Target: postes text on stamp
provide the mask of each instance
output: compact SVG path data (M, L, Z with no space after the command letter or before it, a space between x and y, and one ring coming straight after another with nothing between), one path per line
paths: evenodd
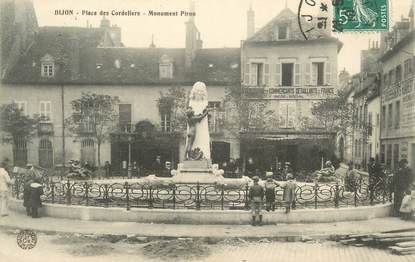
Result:
M387 31L389 28L389 9L388 0L333 0L332 3L334 8L333 31L339 32L350 31Z

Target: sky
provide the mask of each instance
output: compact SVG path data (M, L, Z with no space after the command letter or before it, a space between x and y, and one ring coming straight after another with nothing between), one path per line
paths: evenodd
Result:
M241 40L246 39L246 13L251 4L255 14L255 27L259 29L272 19L286 6L296 13L300 0L194 0L196 13L195 22L201 34L204 48L233 47L239 47ZM76 26L85 27L89 24L97 28L102 17L99 11L138 11L147 14L149 10L179 12L189 10L190 0L59 0L33 0L39 26ZM153 34L156 47L177 48L184 47L185 37L185 22L190 18L185 16L170 17L130 16L119 16L109 15L108 19L114 24L118 25L122 31L122 41L126 47L148 47ZM379 40L379 33L371 32L372 33L333 33L332 36L336 37L345 44L339 54L338 61L339 71L345 68L349 73L353 74L360 71L360 51L368 48L369 41ZM414 0L389 0L390 6L390 16L391 24L407 16L411 5ZM55 10L73 10L73 15L55 15ZM90 11L97 11L96 15L83 15L81 10ZM314 0L318 2L324 2L331 3L331 0Z

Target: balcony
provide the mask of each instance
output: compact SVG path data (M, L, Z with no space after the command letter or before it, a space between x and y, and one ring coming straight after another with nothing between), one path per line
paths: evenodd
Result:
M38 128L38 134L39 136L44 135L52 135L54 134L54 130L52 122L43 122L43 121L39 123Z

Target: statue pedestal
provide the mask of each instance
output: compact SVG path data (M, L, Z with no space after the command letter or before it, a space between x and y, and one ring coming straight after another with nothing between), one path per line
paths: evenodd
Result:
M214 164L212 167L211 161L207 159L201 160L187 160L180 163L178 167L177 172L172 178L172 182L177 183L210 183L208 184L215 183L222 184L224 180L220 170Z

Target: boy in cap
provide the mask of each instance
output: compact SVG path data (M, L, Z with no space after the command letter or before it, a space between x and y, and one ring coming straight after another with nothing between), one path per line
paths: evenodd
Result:
M287 176L287 181L282 187L284 190L283 195L283 199L285 203L286 207L286 209L285 213L289 213L292 207L294 207L295 203L295 193L297 186L292 173L288 173Z
M267 179L265 183L265 192L266 206L266 210L269 211L272 209L272 211L275 211L275 189L279 184L274 181L272 172L266 172L266 177Z
M264 189L258 184L259 180L259 176L254 176L253 179L254 183L251 187L249 191L249 198L251 201L252 225L254 226L259 225L261 225L262 221L262 203L264 195ZM256 224L256 218L258 215L258 224Z

